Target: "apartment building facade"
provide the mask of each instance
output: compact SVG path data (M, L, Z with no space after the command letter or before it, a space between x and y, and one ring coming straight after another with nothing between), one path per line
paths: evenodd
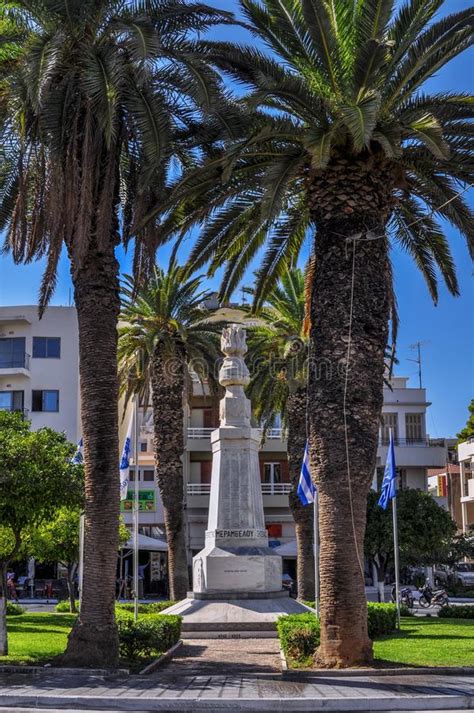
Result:
M426 416L429 405L425 389L411 388L406 377L394 377L384 391L383 421L380 428L377 466L372 487L378 487L383 474L390 429L394 433L397 467L399 474L399 487L427 490L427 472L429 468L442 467L447 456L444 439L431 439L426 429ZM187 536L189 561L204 545L209 503L212 460L210 434L218 426L219 410L218 399L210 395L205 386L195 380L193 387L193 394L186 408L184 422L185 449L183 457L187 519ZM295 540L294 526L288 502L290 488L286 449L287 445L282 429L278 425L267 433L260 451L261 483L266 524L271 546L290 545ZM150 491L154 488L153 504L147 512L141 504L140 524L146 534L160 536L164 533L159 494L153 481L153 435L152 412L150 408L145 413L140 409L140 424L139 469L140 491ZM142 503L151 502L151 495L147 492ZM131 521L131 515L126 515L126 522Z
M70 441L76 442L80 436L79 369L77 315L74 307L47 307L41 321L38 316L38 306L0 306L0 409L22 412L31 423L34 430L46 425L58 431L64 431Z

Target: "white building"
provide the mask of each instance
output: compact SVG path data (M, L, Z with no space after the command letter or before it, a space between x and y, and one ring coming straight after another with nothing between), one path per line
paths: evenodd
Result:
M39 321L37 306L9 306L0 308L0 408L24 413L26 418L31 421L33 430L46 425L58 431L64 431L70 441L76 442L80 434L78 331L76 311L74 307L48 307Z
M462 525L462 530L465 534L469 532L470 527L474 526L474 438L471 438L466 441L459 444L458 449L459 468L460 470L460 494Z

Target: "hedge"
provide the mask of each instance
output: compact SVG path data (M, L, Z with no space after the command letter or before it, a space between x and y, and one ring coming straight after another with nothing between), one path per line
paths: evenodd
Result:
M17 616L21 615L26 611L23 607L16 603L11 601L7 601L6 604L6 614L9 616Z
M70 604L69 599L65 600L59 601L55 608L56 613L70 613ZM79 602L77 599L75 603L76 605L76 610L79 611Z
M470 605L461 605L459 606L448 606L441 608L438 613L438 617L445 618L455 618L470 619L474 619L474 606Z
M277 622L277 629L281 647L286 655L297 663L303 663L313 656L320 642L320 624L314 613L307 613L288 615L280 617ZM397 612L395 604L373 603L368 601L368 632L371 639L392 633L396 629L397 619ZM312 603L306 602L309 607Z
M147 658L164 652L179 641L181 630L181 617L172 615L163 615L157 614L143 615L135 622L132 616L128 615L125 612L117 616L117 622L119 637L119 648L121 657L129 661L135 661L140 658Z
M313 656L320 642L320 626L319 621L313 613L304 613L302 614L294 614L282 616L277 620L277 629L281 647L286 655L298 663L302 663L308 658Z
M156 614L160 613L164 610L176 603L177 602L171 601L158 601L160 602L140 603L139 602L138 611L141 614L149 614L153 613ZM126 602L124 603L120 603L116 605L116 611L123 611L134 612L134 602Z

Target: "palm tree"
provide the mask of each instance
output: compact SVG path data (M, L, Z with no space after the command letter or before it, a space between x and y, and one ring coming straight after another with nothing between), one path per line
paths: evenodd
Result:
M473 182L473 96L451 92L431 94L422 87L454 57L473 44L473 8L435 19L443 0L409 0L395 9L393 0L240 0L241 8L254 33L269 51L222 42L207 42L208 60L250 90L239 104L228 107L228 121L222 132L220 149L199 170L191 171L175 186L174 198L195 210L179 226L183 233L195 222L207 223L189 256L193 270L210 260L210 271L225 265L222 296L230 295L259 249L266 246L256 286L257 306L298 253L308 232L312 237L315 263L311 307L309 406L311 466L320 494L321 572L321 663L331 667L371 661L372 647L367 632L363 563L366 498L373 476L382 403L384 357L394 305L390 247L398 244L411 255L425 278L434 301L438 298L438 270L452 295L459 293L454 264L440 218L456 228L473 248L474 217L462 195Z
M283 426L287 434L287 449L291 487L289 503L294 520L297 546L297 578L298 598L302 600L313 600L315 591L313 545L313 512L311 507L304 507L296 494L306 441L308 331L305 316L306 301L305 276L300 268L291 268L286 271L279 282L267 296L265 303L258 314L262 322L250 331L248 336L249 350L248 362L251 367L251 379L248 389L248 395L253 405L256 418L263 424L264 432L273 426L277 415L281 415Z
M70 636L64 660L70 664L115 665L118 661L118 640L114 618L116 561L119 521L118 438L117 322L120 306L116 247L135 238L134 269L140 277L154 261L157 225L150 223L140 231L133 227L153 203L156 192L164 191L164 181L172 157L187 163L194 147L193 132L188 129L200 115L196 108L212 109L219 92L219 80L199 57L193 42L186 39L188 31L202 30L230 17L200 3L190 4L180 0L19 0L2 2L2 14L18 28L23 46L15 61L2 63L0 103L0 231L6 230L5 250L10 250L16 263L45 257L46 266L40 294L41 313L55 288L57 262L64 245L69 257L79 324L81 403L85 464L86 521L84 581L81 614Z
M172 259L166 272L156 265L146 283L142 288L127 275L122 290L122 305L121 320L124 324L119 328L119 374L122 390L128 400L132 394L138 394L145 407L151 402L153 407L155 469L163 505L168 548L168 566L170 598L175 601L184 598L189 588L186 541L185 536L183 462L184 441L183 434L186 391L192 388L192 374L206 381L212 390L215 383L216 368L220 358L217 334L219 324L207 323L203 302L209 296L209 292L202 290L202 276L186 277L181 267Z

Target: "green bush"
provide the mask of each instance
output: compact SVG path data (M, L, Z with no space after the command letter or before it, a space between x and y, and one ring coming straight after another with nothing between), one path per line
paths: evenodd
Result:
M69 599L65 600L59 601L55 608L56 613L70 613L70 604ZM79 611L79 602L77 599L75 603L77 611Z
M22 607L17 603L11 601L7 601L6 612L7 616L16 616L20 615L24 613L25 609Z
M164 610L176 603L172 601L159 601L161 602L140 603L138 607L138 614L149 614L153 613L155 614L160 613ZM119 611L134 612L134 602L124 602L116 605L116 610Z
M287 656L297 662L301 663L313 656L320 641L320 628L319 621L314 614L310 613L284 615L277 620L277 629L281 647Z
M461 605L459 606L451 606L443 607L438 613L438 617L447 618L455 618L470 619L474 619L474 606L470 605Z
M414 612L405 604L401 604L400 607L400 616L402 617L406 617L415 616Z
M120 655L131 662L139 658L146 658L166 651L179 640L181 629L181 617L177 616L153 614L140 616L137 622L128 614L124 612L117 616L117 621L119 636Z
M315 654L320 641L320 626L319 621L313 613L308 613L289 615L280 617L277 622L277 629L281 647L287 656L297 663L303 663ZM371 639L386 635L396 630L397 618L396 605L387 603L370 603L366 604L368 609L368 631ZM312 602L305 602L308 606L312 606Z
M370 638L373 639L377 637L389 634L395 630L397 625L397 609L395 604L387 603L379 603L367 602L368 614L368 633Z

